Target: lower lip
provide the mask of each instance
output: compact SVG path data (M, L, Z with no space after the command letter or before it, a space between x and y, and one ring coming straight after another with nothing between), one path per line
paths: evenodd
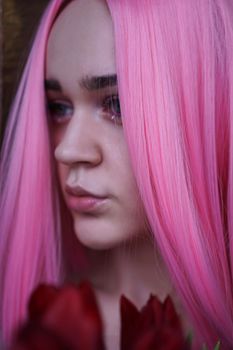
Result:
M105 198L99 198L88 196L84 196L78 197L70 196L68 199L68 205L70 209L76 211L74 212L86 213L95 211L103 206L107 199Z

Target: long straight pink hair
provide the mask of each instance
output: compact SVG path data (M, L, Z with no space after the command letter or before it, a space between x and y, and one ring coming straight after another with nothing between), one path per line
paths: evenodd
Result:
M233 247L233 147L233 4L228 0L108 0L115 30L117 70L124 128L138 185L155 239L167 264L176 287L189 313L196 331L196 349L202 341L212 348L219 339L224 350L233 348L233 294L232 289ZM41 281L60 282L63 263L61 249L61 227L58 196L53 179L53 161L50 150L49 132L46 117L44 91L44 64L47 39L52 24L64 1L53 0L43 16L10 116L1 157L0 229L1 309L1 321L4 339L9 340L13 329L25 316L27 299L31 291Z
M233 260L233 63L233 2L228 0L116 0L108 0L115 30L116 60L123 123L137 182L155 239L169 268L174 283L189 313L196 331L195 348L200 349L201 342L205 342L212 349L219 339L221 343L221 349L233 349L233 286L232 282Z
M1 217L0 224L0 238L1 318L2 331L4 340L9 340L16 325L25 317L27 300L31 292L40 281L49 282L58 282L60 270L60 230L55 209L56 199L52 189L52 167L53 161L51 155L48 128L46 117L44 90L44 64L47 39L50 27L63 0L55 0L47 9L41 22L16 96L10 113L9 120L5 135L1 156L0 179L1 177L0 208Z

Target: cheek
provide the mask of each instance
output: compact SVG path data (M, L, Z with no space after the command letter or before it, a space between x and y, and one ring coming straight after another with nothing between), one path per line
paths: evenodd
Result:
M115 152L113 159L114 163L114 168L113 179L115 179L115 188L117 192L117 196L120 203L119 210L119 214L121 222L133 229L137 226L141 230L144 226L146 220L146 216L143 205L136 182L134 174L132 168L127 147L124 139L119 145L118 152Z
M56 162L56 164L58 176L59 181L60 185L63 195L65 195L65 194L64 190L67 177L68 171L68 167L67 167L64 165L60 163Z
M118 144L117 151L112 153L112 157L111 161L113 165L113 177L118 185L120 193L124 196L127 202L133 202L139 195L138 189L136 183L131 164L131 162L126 144L123 138Z

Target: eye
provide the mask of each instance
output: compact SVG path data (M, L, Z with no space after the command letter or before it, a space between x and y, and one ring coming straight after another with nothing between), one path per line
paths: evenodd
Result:
M104 113L106 113L108 114L108 118L113 121L117 124L122 124L121 115L120 103L118 95L113 95L106 97L103 102L103 107Z
M73 108L71 104L67 102L61 101L48 101L47 106L47 108L49 115L54 122L57 123L62 123L67 121L73 113Z

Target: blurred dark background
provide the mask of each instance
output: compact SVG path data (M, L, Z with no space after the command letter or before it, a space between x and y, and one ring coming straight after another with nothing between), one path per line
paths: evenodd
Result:
M1 21L0 32L1 30L0 39L1 50L0 59L1 71L2 73L0 85L1 106L0 113L1 113L0 126L1 131L0 138L2 137L11 101L16 91L17 85L30 48L41 14L50 0L0 0L0 13Z

